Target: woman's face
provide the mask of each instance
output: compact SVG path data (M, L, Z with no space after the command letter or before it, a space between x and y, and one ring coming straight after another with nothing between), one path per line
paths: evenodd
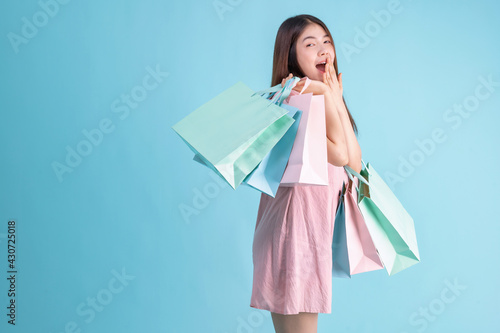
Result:
M332 41L323 28L317 24L313 23L307 26L299 37L296 42L296 54L299 66L304 74L304 75L313 80L323 81L323 74L325 71L325 64L328 53L331 57L332 65L335 57Z

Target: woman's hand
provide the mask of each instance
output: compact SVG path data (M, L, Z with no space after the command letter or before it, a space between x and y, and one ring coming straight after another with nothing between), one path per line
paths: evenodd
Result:
M323 82L328 86L328 90L333 94L334 98L338 100L342 100L343 91L342 82L342 73L339 74L337 78L332 60L331 55L328 54L325 67L325 73L323 73Z
M282 79L281 86L284 87L285 83L290 79L293 77L292 73L289 73L289 74L286 78Z

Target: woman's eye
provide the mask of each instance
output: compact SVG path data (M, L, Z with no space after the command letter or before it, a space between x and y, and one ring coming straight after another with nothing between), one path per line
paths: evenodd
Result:
M315 45L312 43L308 44L305 46L308 47L311 45ZM332 42L328 40L323 43L330 43Z

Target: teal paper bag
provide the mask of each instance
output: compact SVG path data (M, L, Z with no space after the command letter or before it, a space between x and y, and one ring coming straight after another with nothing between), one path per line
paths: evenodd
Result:
M369 231L381 260L389 274L392 275L405 269L419 262L420 260L414 224L414 221L388 186L370 164L369 162L359 174L346 165L344 167L350 178L353 175L359 178L360 182L360 186L358 192L358 205L362 213Z
M289 159L296 136L302 113L299 109L282 103L281 107L283 107L289 111L288 115L295 119L295 121L283 137L257 167L245 179L243 183L256 189L272 197L275 197Z
M172 127L196 155L209 167L227 181L232 188L236 188L255 168L283 136L294 122L293 118L287 115L287 110L256 94L241 81L234 85L188 115Z
M301 117L302 111L294 107L283 104L281 105L290 112L287 114L292 117L295 121L285 134L280 140L264 158L254 170L243 180L242 184L247 185L255 189L272 197L275 197L290 156L297 132ZM195 154L193 160L202 164L206 165L199 155Z
M346 189L345 183L344 183L339 197L338 204L334 224L334 230L332 242L332 277L351 278L347 243L345 217L346 219L344 197Z

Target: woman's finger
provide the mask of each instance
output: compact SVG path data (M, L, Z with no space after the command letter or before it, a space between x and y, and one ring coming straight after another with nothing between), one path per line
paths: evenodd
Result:
M304 84L305 83L300 81L296 83L294 87L295 88L296 87L300 87L304 85Z
M293 77L293 74L292 73L288 73L290 74L286 77L282 79L281 85L283 88L286 83L286 81L287 81Z
M327 61L327 65L326 68L328 71L331 76L331 68L332 66L331 57L328 53Z
M328 60L329 58L329 64L330 74L332 81L335 81L336 78L334 65L332 59L332 58L329 54Z
M331 76L331 69L330 71L331 64L329 63L328 62L325 68L326 80L325 84L326 83L331 89L333 84Z
M329 70L329 74L331 81L332 79L332 84L335 80L334 79L336 78L335 73L334 74L335 70L333 65L330 61Z
M301 91L303 86L304 86L305 81L298 81L295 85L292 90L294 90L298 92L300 92Z

